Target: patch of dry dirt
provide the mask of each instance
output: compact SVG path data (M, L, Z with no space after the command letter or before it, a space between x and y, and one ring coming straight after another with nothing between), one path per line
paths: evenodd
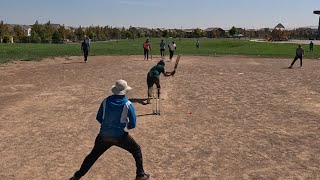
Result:
M161 77L162 91L161 116L147 115L151 113L152 105L144 105L147 91L146 82L146 75L149 69L157 63L154 56L154 61L143 61L140 56L121 56L105 57L89 57L89 63L83 63L81 57L47 59L40 62L18 62L0 65L0 179L34 180L39 179L68 179L80 166L86 155L90 152L99 129L99 123L94 119L102 98L111 94L110 88L118 78L126 79L133 89L128 96L133 100L138 117L138 127L130 133L142 147L145 170L151 174L151 179L163 180L168 179L197 179L201 180L222 179L320 179L320 75L319 60L306 60L303 69L286 69L292 60L278 59L258 59L242 57L182 57L176 75L172 77ZM112 146L95 164L83 179L88 180L111 179L135 179L135 166L133 157L125 151ZM173 70L174 62L168 62L165 68L169 71Z

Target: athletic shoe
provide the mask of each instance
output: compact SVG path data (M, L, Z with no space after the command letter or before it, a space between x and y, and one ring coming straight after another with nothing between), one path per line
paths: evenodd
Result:
M69 179L71 180L80 180L80 179L74 176Z
M302 65L300 68L302 69Z
M149 174L145 174L142 176L138 176L137 175L136 180L145 180L149 179L150 175Z

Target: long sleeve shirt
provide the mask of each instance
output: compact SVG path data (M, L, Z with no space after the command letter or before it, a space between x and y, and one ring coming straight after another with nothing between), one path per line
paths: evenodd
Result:
M100 106L96 117L97 121L101 123L100 132L99 134L104 137L119 137L125 134L125 132L124 128L127 127L127 129L132 129L136 127L136 117L135 110L133 105L125 96L113 95L108 97L103 100Z

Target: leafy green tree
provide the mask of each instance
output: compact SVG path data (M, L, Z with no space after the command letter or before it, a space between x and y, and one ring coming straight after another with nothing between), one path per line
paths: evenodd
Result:
M52 43L63 43L63 38L61 34L61 32L60 34L58 30L57 30L53 32L52 37Z
M31 36L31 42L35 43L39 43L45 40L45 36L46 30L45 32L44 26L37 21L32 25Z
M31 34L31 42L34 43L41 43L41 37L37 34L39 33L33 32Z
M57 30L53 28L55 27L52 26L50 21L49 21L45 24L44 25L42 31L44 31L40 34L42 34L42 38L41 36L42 40L44 40L45 42L49 42L53 39L52 38L53 33Z
M202 36L202 30L198 28L194 30L193 33L194 37L198 38Z
M133 39L137 38L135 37L142 37L142 33L141 35L140 31L137 30L137 28L130 26L128 30L131 34ZM140 33L139 36L138 35L138 33Z
M9 35L9 28L7 24L5 24L1 19L0 24L0 38L4 38L4 37Z
M233 26L229 31L230 36L234 36L236 34L236 30L237 31L235 26Z
M75 31L76 32L74 32L76 37L76 41L80 41L84 38L85 34L85 33L83 29L80 25Z
M168 30L164 30L163 32L162 30L162 37L168 38L169 37L169 33Z
M67 33L68 33L67 30L64 25L63 25L59 27L57 31L58 32L60 37L62 41L66 39ZM53 40L53 37L52 38Z
M112 38L115 39L119 39L120 37L120 30L117 28L113 28L112 31Z
M18 25L16 25L16 27L15 25L13 29L14 33L14 37L16 38L14 38L16 42L21 42L22 39L26 36L25 33L24 29L20 26Z

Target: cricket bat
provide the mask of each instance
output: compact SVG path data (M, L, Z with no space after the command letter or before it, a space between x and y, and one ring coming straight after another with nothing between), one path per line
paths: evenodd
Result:
M177 69L179 63L180 57L181 59L181 54L179 54L176 60L175 64L174 69Z

